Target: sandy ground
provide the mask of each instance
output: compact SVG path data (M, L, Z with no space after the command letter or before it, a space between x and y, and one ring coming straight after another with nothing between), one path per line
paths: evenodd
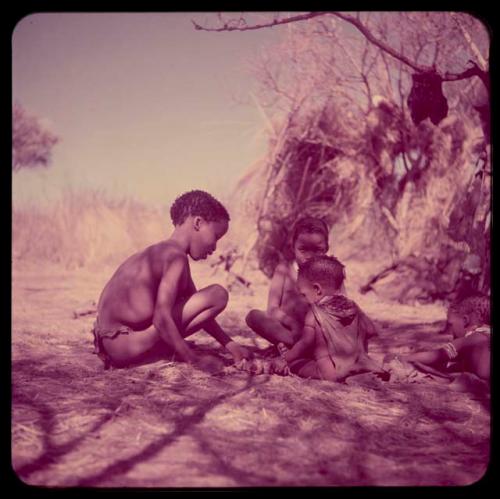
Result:
M113 269L62 270L54 266L14 263L13 274L12 385L12 461L16 473L25 483L48 486L137 487L200 487L382 485L465 485L479 480L488 466L490 433L489 394L481 396L452 391L446 386L432 382L410 384L383 382L360 374L344 384L266 375L252 376L239 372L211 376L186 365L165 359L132 368L104 371L100 360L92 354L91 315L73 319L73 311L96 299ZM362 281L363 268L349 268L348 292L382 328L381 336L370 345L370 351L378 360L387 352L403 352L438 345L449 338L439 333L446 313L441 305L412 306L383 303L372 293L359 298L355 288ZM221 325L237 340L251 347L267 347L265 340L256 341L245 326L244 317L249 308L263 307L266 300L266 279L253 273L251 289L234 288L227 311L221 315ZM204 332L190 337L196 349L217 352L229 366L231 358ZM211 282L225 282L226 276L197 264L192 271L199 288Z

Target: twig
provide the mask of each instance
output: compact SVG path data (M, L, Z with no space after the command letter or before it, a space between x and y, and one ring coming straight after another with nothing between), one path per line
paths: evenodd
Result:
M229 26L226 22L222 27L216 28L210 28L200 25L193 20L191 20L196 30L210 31L214 32L235 31L243 31L254 30L286 24L310 19L327 14L327 12L309 12L309 13L282 19L273 19L273 21L266 23L251 25L237 26Z
M343 12L330 11L332 12L311 12L304 14L281 19L274 19L270 22L261 24L249 25L238 22L238 25L230 25L226 22L223 26L216 28L211 28L200 25L193 20L191 20L196 30L221 32L230 31L241 31L254 30L281 25L289 23L307 20L320 16L331 15L335 16L353 25L370 42L384 52L403 63L417 72L422 73L433 71L434 67L423 66L418 64L394 49L381 40L374 36L372 32L360 21L359 17L353 17ZM489 90L489 86L487 72L479 67L474 63L475 67L471 68L460 73L447 73L439 75L442 81L455 81L472 77L478 75ZM471 49L484 67L486 66L486 62L470 39L461 24L456 21L468 43Z

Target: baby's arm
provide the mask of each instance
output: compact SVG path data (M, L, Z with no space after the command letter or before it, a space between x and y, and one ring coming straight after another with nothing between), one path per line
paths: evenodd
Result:
M156 304L153 319L153 324L158 331L163 341L169 345L171 345L184 361L189 362L194 362L196 358L195 354L191 350L181 334L173 318L172 312L177 298L179 286L182 277L187 268L187 257L183 255L175 255L174 257L168 258L164 265L162 278L158 288Z
M307 351L311 348L314 343L315 335L315 320L314 316L312 312L308 312L305 321L304 326L301 337L293 346L291 349L286 352L283 356L288 363L296 359L304 357Z
M413 353L399 356L401 359L410 362L418 362L427 365L442 364L457 357L464 346L468 346L474 344L478 341L472 337L466 338L459 338L438 349Z
M443 363L450 359L444 348L441 348L433 350L425 351L404 355L398 355L402 360L410 362L417 362L428 365L439 364Z

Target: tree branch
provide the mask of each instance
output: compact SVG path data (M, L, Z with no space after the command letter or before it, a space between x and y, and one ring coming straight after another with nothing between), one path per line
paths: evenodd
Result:
M223 26L216 28L211 28L200 25L193 20L191 20L196 30L219 32L232 31L241 31L256 30L301 21L309 20L313 18L328 15L333 15L351 24L358 29L365 38L380 49L419 73L434 71L434 68L420 65L414 62L379 39L361 22L359 17L353 17L343 12L330 11L332 12L311 12L281 19L273 19L273 21L266 23L252 25L248 25L240 19L236 24L229 25L226 21ZM489 83L488 72L483 70L474 62L470 61L474 66L460 73L446 73L443 75L439 75L442 81L455 81L476 76L480 77L484 85L489 91Z
M356 18L350 16L342 12L331 12L331 14L351 24L357 28L365 38L373 44L393 57L399 60L416 71L419 72L426 72L430 69L423 66L418 65L393 49L377 38Z
M254 30L301 21L328 14L327 12L309 12L309 13L281 19L275 19L271 22L267 23L251 25L247 25L231 26L226 23L221 27L217 28L210 28L200 25L193 20L191 20L196 30L210 31L214 32L235 31L243 31Z

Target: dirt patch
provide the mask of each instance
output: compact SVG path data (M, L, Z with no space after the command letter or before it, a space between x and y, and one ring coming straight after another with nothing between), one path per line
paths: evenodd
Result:
M127 369L104 371L98 358L92 354L91 327L93 316L73 317L73 310L96 298L113 269L66 271L54 267L15 267L13 274L12 391L12 453L14 470L25 483L50 486L218 487L308 485L465 485L480 479L488 466L490 433L489 397L451 391L447 386L431 383L409 384L386 383L361 375L343 384L262 375L252 377L240 372L210 376L183 364L166 359ZM381 336L370 345L370 351L379 358L387 352L400 352L436 345L448 339L440 333L445 313L440 305L413 307L388 304L366 295L360 304L381 325ZM228 308L220 320L230 335L251 347L266 347L265 340L255 340L243 322L247 310L264 305L266 290L257 278L251 292L233 290ZM195 349L217 351L229 366L230 358L207 334L199 333L190 338ZM193 271L195 281L201 286L224 279L222 274L213 275L198 264ZM349 291L356 298L354 284Z

